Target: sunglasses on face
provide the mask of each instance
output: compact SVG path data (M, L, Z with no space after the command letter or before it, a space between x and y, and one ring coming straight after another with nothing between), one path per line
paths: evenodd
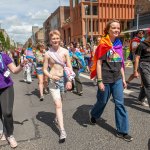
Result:
M138 34L145 34L143 32L139 32Z

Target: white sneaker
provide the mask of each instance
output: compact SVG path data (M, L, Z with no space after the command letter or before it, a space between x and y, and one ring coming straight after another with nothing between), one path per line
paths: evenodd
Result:
M1 141L5 141L6 139L6 138L5 134L1 133L3 134L0 134L0 139Z
M25 79L22 81L27 82L27 80Z
M16 148L18 144L17 143L13 135L12 135L8 137L7 138L7 139L11 147L12 148Z
M147 107L149 107L149 103L148 105L145 101L143 102L140 101L140 103L139 101L140 105Z
M64 130L60 130L60 139L59 137L60 141L64 142L67 136L66 131Z

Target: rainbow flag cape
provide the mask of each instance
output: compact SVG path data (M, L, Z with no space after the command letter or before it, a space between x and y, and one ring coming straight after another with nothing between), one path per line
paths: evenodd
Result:
M124 60L123 55L122 44L120 40L118 39L115 40L113 44L112 43L110 40L109 35L106 35L106 36L102 38L95 52L94 59L93 57L92 65L90 69L90 73L91 71L90 75L91 79L95 77L97 73L96 72L97 63L98 59L99 59L103 56L111 49L117 53L118 53L122 60L122 65L124 68Z

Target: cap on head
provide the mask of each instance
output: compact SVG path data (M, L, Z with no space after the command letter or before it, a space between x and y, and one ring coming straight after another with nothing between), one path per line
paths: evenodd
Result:
M143 32L144 35L145 33L145 31L143 30L137 30L136 33L137 36L139 33L139 32Z
M150 37L150 28L148 28L147 32L147 36L148 34Z

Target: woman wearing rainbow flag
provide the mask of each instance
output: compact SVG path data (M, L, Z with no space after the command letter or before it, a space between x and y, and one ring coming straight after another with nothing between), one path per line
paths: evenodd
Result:
M120 22L117 20L112 20L107 23L105 30L105 34L104 37L102 37L99 45L96 50L94 57L93 62L91 69L91 78L94 78L97 74L98 82L97 101L90 112L90 121L92 124L96 124L96 119L97 119L101 116L108 101L111 95L112 95L115 105L115 117L117 132L116 136L125 140L129 142L133 140L133 139L128 133L129 124L128 123L128 114L126 110L124 105L123 90L126 86L124 71L124 63L122 45L121 41L117 38L119 36L120 32Z

